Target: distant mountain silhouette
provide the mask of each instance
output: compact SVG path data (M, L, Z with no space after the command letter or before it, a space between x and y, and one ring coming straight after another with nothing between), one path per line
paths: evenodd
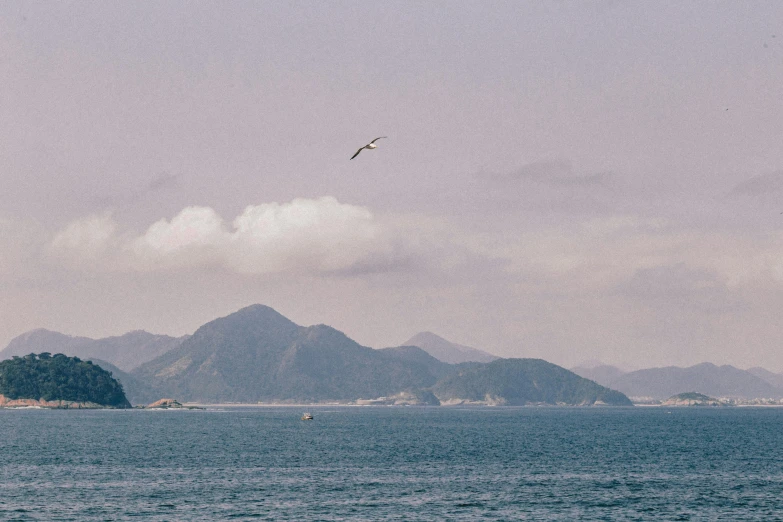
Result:
M452 364L467 362L490 362L499 358L498 357L478 349L453 343L431 332L422 332L415 335L403 344L406 346L417 346L421 348L432 356L441 361Z
M418 346L400 346L381 349L377 351L389 357L409 362L425 367L429 373L439 379L456 371L456 366L444 362L434 357Z
M431 387L438 379L428 368L437 366L423 354L409 348L376 350L360 345L335 329L324 325L304 327L295 324L271 308L261 305L253 305L203 325L177 348L143 365L132 373L144 381L152 383L170 396L186 401L223 402L290 401L294 402L365 399L391 395L403 391Z
M571 371L582 377L592 380L599 384L606 386L610 383L613 382L625 373L623 370L614 366L601 364L594 366L582 366L582 365L572 368Z
M9 343L0 353L0 359L9 359L14 356L23 356L32 353L62 353L66 355L73 355L67 352L71 351L72 347L76 347L91 343L94 340L86 337L79 337L71 336L41 328L38 328L22 334L12 339Z
M434 386L433 391L441 402L456 401L472 401L514 405L538 404L591 405L597 403L630 406L631 401L621 393L599 385L592 381L581 377L568 370L540 359L501 359L464 370L443 379Z
M186 337L175 338L165 335L156 335L140 330L127 333L123 335L98 339L71 336L43 329L36 329L16 337L0 353L0 360L32 353L60 353L85 359L97 358L111 363L125 371L129 371L179 345Z
M760 378L774 386L780 389L783 389L783 374L775 373L760 367L754 367L747 370L746 371Z
M89 360L95 365L111 373L113 378L121 383L126 397L132 405L145 405L154 402L162 397L161 393L156 390L150 383L143 381L129 373L125 372L112 364L102 360L93 358Z
M783 390L774 386L765 380L747 371L738 369L730 365L719 366L709 363L702 363L688 368L670 367L645 369L626 373L612 380L600 383L620 391L631 397L651 397L657 399L665 399L683 392L692 391L714 397L749 398L783 398Z

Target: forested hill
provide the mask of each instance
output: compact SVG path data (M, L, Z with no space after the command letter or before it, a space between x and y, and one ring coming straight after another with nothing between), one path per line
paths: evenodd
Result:
M254 305L205 324L178 347L134 370L131 374L141 381L149 383L167 396L194 402L228 402L287 401L300 402L345 401L393 395L403 391L414 391L427 388L437 382L437 377L430 373L428 364L438 366L442 364L414 346L399 350L376 350L360 345L341 332L325 325L301 327L267 306Z
M130 407L121 384L113 378L111 373L88 361L83 361L76 357L69 357L62 354L51 355L47 352L38 355L32 354L0 362L0 394L11 400L24 399L51 401L71 401L81 403L93 403L104 406L123 408Z
M435 398L455 403L485 402L489 403L590 405L595 404L630 405L628 398L545 361L502 359L490 363L468 362L449 364L439 360L418 346L403 346L376 350L360 345L341 332L325 325L299 326L271 308L263 305L253 305L203 325L178 347L134 370L130 375L141 383L145 383L161 397L175 397L180 401L209 403L230 402L347 402L396 396L430 397L424 403L436 403Z
M585 405L602 404L620 406L632 406L631 401L622 393L606 388L563 368L539 359L500 359L489 363L467 368L441 380L432 389L439 400L447 402L458 401L492 401L502 404L515 405L538 404Z

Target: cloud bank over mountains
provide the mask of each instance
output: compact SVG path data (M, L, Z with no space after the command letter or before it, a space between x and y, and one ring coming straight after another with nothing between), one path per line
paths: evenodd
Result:
M52 239L49 250L55 258L65 261L71 268L91 268L102 267L109 270L129 270L148 271L189 267L220 267L242 274L265 274L283 272L328 273L348 270L359 265L388 265L398 254L387 230L366 207L341 203L331 195L315 199L298 198L286 203L266 203L247 206L242 213L229 222L208 206L188 206L169 219L161 219L154 223L142 234L119 230L119 226L110 213L90 216L71 222Z
M143 302L155 286L199 304L193 288L206 288L228 308L260 296L282 307L293 304L293 314L327 321L359 337L366 345L385 346L384 338L435 325L466 343L482 342L501 355L539 356L568 365L591 354L605 361L634 364L691 364L706 360L743 366L766 364L777 371L775 344L783 339L775 327L774 311L783 305L783 231L769 227L753 234L744 227L696 227L673 216L646 217L619 213L577 215L520 207L518 213L503 211L498 226L488 227L474 220L475 214L391 213L325 196L249 205L230 218L207 205L192 205L136 228L109 210L81 218L53 230L11 219L0 221L0 280L30 287L23 294L32 308L61 281L69 282L80 306L102 294L103 307L114 306L117 326L100 331L105 336L150 323L123 315L122 295ZM92 332L19 316L20 324L64 329L70 333L87 334ZM180 335L191 331L168 326L179 322L163 313L159 332ZM749 341L757 347L751 355L733 350ZM356 325L356 318L369 314L384 320ZM539 218L532 224L520 219L531 212ZM465 303L464 312L456 312L451 303ZM359 298L343 299L348 287ZM468 310L483 310L481 321Z

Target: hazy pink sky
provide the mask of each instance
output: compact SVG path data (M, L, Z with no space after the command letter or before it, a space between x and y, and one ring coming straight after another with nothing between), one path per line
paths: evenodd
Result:
M783 370L783 50L783 5L779 2L287 2L9 2L0 5L0 346L36 326L94 338L138 329L178 335L251 303L268 304L299 324L325 323L372 347L395 346L422 329L502 356L539 357L568 366L590 358L632 367L709 362ZM357 148L380 135L379 147L348 161Z

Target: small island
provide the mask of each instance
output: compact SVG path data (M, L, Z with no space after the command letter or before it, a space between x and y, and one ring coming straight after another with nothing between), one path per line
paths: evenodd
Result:
M194 406L187 406L174 399L168 398L164 398L141 408L146 409L177 409L198 410L202 410L205 408Z
M661 403L661 406L672 406L676 407L689 406L708 406L712 407L717 406L730 406L731 404L703 394L695 392L686 392L671 397Z
M11 359L0 362L0 407L12 408L29 407L64 409L130 408L131 406L124 393L122 386L110 373L89 361L83 361L77 357L70 357L60 354L39 353L20 357L16 356Z

